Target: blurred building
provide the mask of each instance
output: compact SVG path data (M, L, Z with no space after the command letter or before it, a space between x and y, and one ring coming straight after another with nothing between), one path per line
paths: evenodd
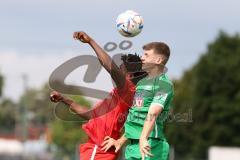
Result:
M22 139L18 134L16 129L16 133L0 134L0 160L48 160L52 160L54 155L50 152L49 147L49 134L47 130L47 128L41 127L30 127L32 128L28 128L28 136L26 141L22 141Z

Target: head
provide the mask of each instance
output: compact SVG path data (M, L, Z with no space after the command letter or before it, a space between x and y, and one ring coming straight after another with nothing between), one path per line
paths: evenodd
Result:
M123 55L122 54L121 59L123 62L120 66L120 69L125 73L127 77L131 79L131 81L135 84L141 79L147 75L147 73L143 71L142 70L142 65L141 58L136 54L126 54L128 55Z
M144 71L148 71L154 68L159 67L164 67L168 61L170 54L170 49L167 44L166 44L162 42L152 42L143 46L143 48L144 52L142 58L141 56L142 64L142 68Z

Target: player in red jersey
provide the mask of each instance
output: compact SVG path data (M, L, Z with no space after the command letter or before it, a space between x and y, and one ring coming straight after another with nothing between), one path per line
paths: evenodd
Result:
M116 85L116 88L114 88L107 98L95 105L91 111L84 109L87 107L82 106L67 98L62 96L61 94L55 91L52 92L50 97L51 101L56 102L61 102L66 104L77 113L82 117L88 120L90 120L82 126L82 127L89 137L88 142L80 146L80 160L91 160L95 159L100 160L113 160L117 159L118 154L113 147L106 152L103 149L102 145L104 138L108 136L116 139L120 138L120 133L126 119L128 112L129 108L132 104L133 99L135 92L135 84L142 78L147 74L141 71L141 59L136 55L132 55L130 54L122 56L123 64L119 67L117 66L106 52L89 36L83 32L74 32L73 38L79 40L84 43L88 43L94 50L99 60L102 65L110 74Z

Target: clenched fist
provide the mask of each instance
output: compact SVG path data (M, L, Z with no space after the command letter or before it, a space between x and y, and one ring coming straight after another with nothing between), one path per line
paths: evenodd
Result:
M92 40L90 36L88 36L85 32L79 31L81 32L74 32L73 37L74 39L79 40L84 43L88 43Z
M53 91L50 95L50 100L55 103L61 101L63 98L63 96L59 93L55 91Z

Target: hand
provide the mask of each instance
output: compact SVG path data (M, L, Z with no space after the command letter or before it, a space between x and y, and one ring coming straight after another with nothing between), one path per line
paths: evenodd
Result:
M145 158L145 156L149 156L151 157L154 155L150 153L151 148L150 147L149 143L148 143L147 139L143 138L140 138L139 142L140 146L140 151L142 156L142 160L146 159Z
M104 152L108 151L110 148L114 146L115 148L115 153L117 153L121 147L122 146L120 142L119 141L112 138L108 136L107 135L104 139L104 142L100 145L104 148L100 149L105 151Z
M63 98L63 97L59 92L55 91L54 91L52 92L51 92L50 96L50 100L55 103L56 103L62 100Z
M74 39L79 40L84 43L90 43L91 39L92 40L90 36L88 36L85 32L79 31L81 32L74 32L73 37Z

